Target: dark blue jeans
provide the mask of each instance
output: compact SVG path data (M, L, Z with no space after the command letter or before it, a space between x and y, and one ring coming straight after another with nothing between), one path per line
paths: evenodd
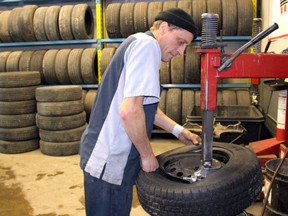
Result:
M132 204L133 189L133 185L123 186L116 185L108 183L100 179L96 178L92 176L88 173L84 172L84 182L85 200L86 216L129 216Z

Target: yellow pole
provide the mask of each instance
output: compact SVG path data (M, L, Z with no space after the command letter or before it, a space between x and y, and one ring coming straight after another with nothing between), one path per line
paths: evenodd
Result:
M103 10L101 2L101 0L96 0L96 17L97 41L97 53L98 71L98 85L101 81L101 76L100 63L102 52L102 45L100 40L103 38Z

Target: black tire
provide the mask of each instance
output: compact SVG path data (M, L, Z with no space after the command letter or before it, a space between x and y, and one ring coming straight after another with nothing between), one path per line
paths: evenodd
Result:
M0 140L11 141L21 141L34 139L38 138L38 129L35 124L31 126L18 128L0 128Z
M218 23L218 36L220 33L221 28L222 30L222 7L221 0L207 0L207 13L211 13L218 14L219 18Z
M201 62L199 53L196 53L196 50L200 48L199 46L188 46L186 49L185 53L184 70L184 83L189 84L199 84L201 81L201 73L200 62Z
M174 84L180 84L184 83L184 55L180 55L182 56L177 56L172 59L171 62L171 83Z
M190 1L179 1L177 5L177 7L183 10L189 14L191 15L192 11L192 2Z
M63 40L73 40L74 38L72 30L71 19L72 11L74 6L72 5L65 5L61 7L59 14L59 18L58 22L60 35Z
M33 27L35 36L38 41L47 41L48 39L45 32L45 18L48 7L38 7L35 12L34 14L33 21Z
M61 38L59 30L58 19L61 6L49 6L46 12L44 22L45 33L48 40L52 41L57 40L61 40Z
M92 11L89 5L87 4L78 4L73 7L73 8L71 16L71 20L72 30L74 37L76 40L87 39L92 39L94 36L94 20Z
M59 142L61 143L55 142L48 142L41 140L40 141L40 150L43 154L51 156L67 156L77 154L79 153L80 141L68 142Z
M223 105L225 106L232 105L237 105L237 98L235 90L231 90L225 89L226 90L222 90L223 101Z
M98 84L98 72L97 67L98 69L97 58L97 49L95 48L87 48L82 52L80 65L81 71L81 76L83 80L83 83L88 84Z
M37 139L31 139L33 140L19 141L8 141L0 140L0 153L9 154L15 154L29 152L35 150L39 148L39 140Z
M260 164L254 152L245 147L237 145L224 143L213 143L213 158L221 162L222 167L201 180L190 184L180 179L172 179L171 174L175 174L181 176L181 174L177 168L183 166L183 169L187 168L192 173L199 167L201 159L201 146L187 146L161 154L157 158L159 162L160 168L154 172L147 173L141 170L136 183L138 193L138 197L141 204L145 211L152 215L210 216L212 214L216 216L226 216L237 215L254 202L260 193L262 188L262 176ZM171 165L171 170L167 173L168 165ZM176 166L176 171L172 171ZM192 159L193 164L189 163ZM175 161L176 165L171 164Z
M106 23L107 33L109 38L121 38L120 27L120 11L122 4L120 3L112 3L108 5L106 9Z
M182 98L182 94L181 89L177 88L170 88L172 89L168 89L166 99L166 115L170 117L172 119L179 124L181 124L181 114Z
M127 38L130 35L134 33L135 33L134 26L134 8L135 4L134 2L130 2L128 3L123 3L121 8L120 11L120 21L121 19L120 26L120 31L123 38Z
M163 89L161 92L159 104L158 106L160 110L164 113L166 113L166 103L167 93L167 89Z
M34 14L36 10L39 7L36 5L28 5L23 7L21 12L20 15L19 26L20 24L20 31L24 41L35 41L36 39L33 27L33 20Z
M170 8L176 8L177 6L177 1L164 1L163 4L163 11L164 11Z
M71 84L71 81L69 77L68 70L68 58L71 51L71 49L60 49L57 53L55 59L55 71L57 78L57 79L60 84Z
M2 42L12 42L13 40L10 35L9 32L9 30L8 19L11 12L11 10L7 10L3 11L0 15L0 24L1 28L0 33L0 38Z
M63 116L42 116L38 114L36 114L36 125L41 129L53 131L60 130L64 130L76 128L82 126L86 124L86 114L84 111L80 113L75 115Z
M97 94L97 90L89 90L86 94L84 104L84 109L86 113L86 119L88 123L90 116L93 105Z
M48 86L38 87L36 90L36 98L37 102L53 102L72 101L81 100L82 96L82 90L81 86L75 86L71 85L69 86Z

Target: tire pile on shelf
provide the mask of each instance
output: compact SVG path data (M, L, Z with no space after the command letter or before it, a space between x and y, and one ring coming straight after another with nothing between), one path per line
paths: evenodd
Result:
M98 84L97 54L96 48L75 48L73 49L57 49L29 51L10 51L0 52L0 71L40 71L42 84Z
M82 97L82 88L79 86L47 86L43 87L37 87L36 92L37 108L36 123L39 129L40 143L40 149L43 154L54 156L66 156L76 154L78 155L81 136L86 127L86 115L84 108Z
M0 41L5 42L40 41L71 40L90 39L94 37L94 20L92 10L88 4L78 4L74 5L54 6L40 7L36 5L27 5L23 7L18 7L11 10L6 10L0 13Z
M170 1L158 2L154 1L150 2L140 2L112 3L107 6L106 13L106 19L107 33L110 38L124 38L134 33L147 31L152 25L156 15L163 10L176 7L180 8L191 14L199 30L199 34L200 36L202 27L201 16L204 13L215 13L219 15L219 28L218 35L221 29L224 36L239 36L252 35L253 9L252 0L209 0L205 1L201 0L191 0L189 1Z
M183 56L178 56L174 58L170 61L161 63L160 76L160 84L200 84L200 54L195 52L200 46L191 46L193 45L187 47ZM103 49L101 58L100 63L100 69L102 74L104 73L113 56L115 52L116 48L112 47L108 47Z
M167 89L162 89L161 96L159 104L159 108L167 115L171 118L178 123L183 125L186 121L186 117L191 114L194 106L200 106L200 91L198 90L187 89L173 88ZM217 105L225 106L236 105L246 106L247 105L251 105L251 99L250 95L249 90L245 89L224 89L222 90L218 90L217 95Z
M40 85L40 73L35 71L31 72L22 72L18 71L16 72L10 72L0 73L0 119L1 117L0 126L0 153L12 154L28 152L39 148L38 130L35 119L36 111L35 89Z

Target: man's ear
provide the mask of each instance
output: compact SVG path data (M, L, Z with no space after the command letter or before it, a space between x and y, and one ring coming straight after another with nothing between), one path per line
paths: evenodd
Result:
M167 32L169 28L169 26L168 22L164 21L160 24L159 29L160 33L163 34Z

